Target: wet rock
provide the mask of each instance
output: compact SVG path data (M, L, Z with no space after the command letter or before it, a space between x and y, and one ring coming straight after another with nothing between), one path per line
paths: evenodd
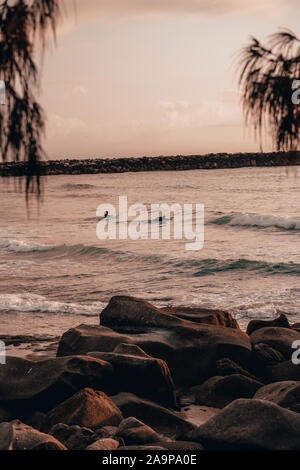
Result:
M39 362L35 362L29 361L19 358L8 357L5 367L0 367L0 407L10 411L17 417L27 417L36 411L46 412L72 395L79 390L85 387L90 387L107 390L107 386L111 383L111 379L113 371L111 364L94 358L88 357L75 356L73 357L55 358Z
M287 408L293 411L298 411L300 403L300 381L283 381L266 385L258 390L254 396L255 399L267 400L278 405L282 407Z
M123 343L134 344L140 347L150 356L161 359L167 363L174 381L178 385L192 385L215 374L216 363L220 359L226 357L236 362L243 367L248 367L252 356L252 347L248 336L240 330L178 320L182 324L165 328L147 328L131 331L125 335L102 326L88 326L82 325L65 333L61 339L57 355L72 354L85 354L92 351L107 352L112 352L117 345Z
M144 445L145 446L125 446L119 447L118 451L128 451L132 452L139 451L155 451L159 450L160 451L164 451L165 449L165 448L161 446L155 445L148 446Z
M250 399L238 399L230 404L214 417L201 426L195 431L188 434L186 439L202 443L205 449L233 449L284 450L297 450L300 446L300 415L274 404L264 400Z
M77 393L59 405L48 413L45 419L44 430L49 430L56 424L61 423L69 425L76 425L92 429L102 426L109 425L118 425L123 419L121 412L109 397L102 392L86 388Z
M291 360L289 360L277 364L271 365L265 367L265 375L267 383L272 383L282 381L300 381L300 369L299 365L293 364Z
M111 398L121 411L125 418L130 417L134 417L151 428L157 433L176 440L181 436L195 428L195 426L181 418L174 412L155 403L148 400L142 399L130 393L121 393Z
M169 451L186 451L203 450L203 446L199 443L195 442L175 441L164 441L162 442L156 442L154 445L162 448Z
M252 379L257 380L257 377L237 364L235 362L228 358L223 358L216 361L215 375L223 376L235 374L239 374Z
M72 356L76 354L80 354L83 355L93 351L108 352L112 352L116 347L122 343L128 344L133 342L132 338L128 335L118 333L109 328L83 324L75 328L72 328L63 334L58 346L57 357Z
M118 427L119 426L101 426L100 428L96 429L95 430L95 435L97 436L97 440L101 439L110 438L114 438L114 437L116 434Z
M92 444L88 446L85 450L92 451L98 451L113 450L117 450L119 446L119 442L113 439L109 438L105 439L101 439L96 441Z
M132 392L139 396L147 398L168 407L176 408L176 401L173 381L168 367L166 363L159 359L153 358L145 353L139 348L133 345L134 353L131 349L130 353L118 353L118 346L112 353L102 352L92 352L87 355L108 362L113 365L114 371L114 376L112 394L116 394L120 392ZM138 355L134 355L136 348L138 349Z
M7 422L0 423L0 450L42 450L46 449L53 450L67 450L66 447L52 436L40 432L25 424L18 420L14 420L9 423Z
M134 417L129 417L122 421L116 433L116 437L121 437L124 441L125 445L140 445L157 442L161 440L161 437L153 429Z
M282 313L279 317L272 320L254 320L250 321L247 327L247 334L250 335L255 331L262 328L271 327L291 328L287 317L283 314Z
M218 408L223 408L233 401L239 398L252 398L259 388L263 387L263 384L255 380L239 374L233 374L225 377L217 376L209 379L201 385L192 388L190 392L194 397L196 403L202 405L210 406Z
M229 312L219 310L209 309L201 307L190 307L179 306L175 307L167 307L160 309L162 312L170 314L175 316L181 319L190 321L198 323L203 323L232 328L236 329L240 329L238 323L232 316Z
M96 434L90 429L76 425L71 426L61 423L55 425L50 429L49 434L54 437L62 443L70 450L81 450L85 449L88 445L92 444L97 438Z
M283 355L287 359L291 358L293 352L292 347L293 342L300 339L300 333L295 330L289 328L271 327L265 327L267 328L262 328L255 331L250 335L250 340L254 346L260 343L265 344L274 349Z
M285 358L283 354L270 346L268 344L260 343L259 343L254 345L254 349L255 355L257 359L261 364L261 365L274 364L285 361Z
M157 308L145 300L127 296L116 296L111 298L110 302L100 315L100 324L111 328L118 327L140 327L145 328L147 327L166 328L182 323L182 320L168 314Z

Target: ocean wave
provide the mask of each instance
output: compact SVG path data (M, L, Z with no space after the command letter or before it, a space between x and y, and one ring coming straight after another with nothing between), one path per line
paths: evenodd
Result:
M74 190L87 189L91 189L95 187L94 185L88 184L83 184L77 183L79 184L73 183L69 183L71 184L64 184L59 187L62 189L71 191Z
M69 303L51 300L48 299L42 296L30 293L25 293L21 294L0 294L0 311L8 311L31 312L58 314L65 314L87 316L97 316L102 309L104 308L105 304L101 302L94 302L93 304L85 305L77 303Z
M8 249L7 250L7 251L19 253L40 252L44 252L52 250L57 247L54 245L42 245L42 244L26 242L22 240L8 240L2 244L2 248Z
M249 227L266 228L270 227L279 228L285 230L300 230L300 219L289 217L266 215L253 214L249 213L243 214L238 214L229 216L225 216L218 218L211 223L218 225L242 226Z
M291 262L283 263L271 263L260 261L244 259L228 260L208 259L204 259L202 260L185 260L181 262L173 263L173 268L176 268L178 274L185 274L197 277L211 275L218 273L234 271L245 271L252 272L254 271L272 275L276 274L295 275L300 275L300 264ZM192 273L190 272L196 268L196 270Z

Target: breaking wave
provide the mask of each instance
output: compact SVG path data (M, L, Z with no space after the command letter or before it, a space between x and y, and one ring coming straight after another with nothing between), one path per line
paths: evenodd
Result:
M270 215L248 214L249 213L244 214L243 213L230 216L224 216L217 219L212 222L213 224L220 225L241 226L250 227L265 228L272 227L281 229L286 230L300 230L300 219L290 217L274 216Z

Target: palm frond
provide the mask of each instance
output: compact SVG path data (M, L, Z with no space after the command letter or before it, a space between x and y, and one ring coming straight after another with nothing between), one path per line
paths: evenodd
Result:
M299 129L300 111L299 106L295 106L292 101L292 81L300 79L300 41L290 30L284 30L270 36L268 46L264 46L255 38L251 37L249 44L242 49L238 57L237 69L239 74L238 81L241 92L241 97L246 125L251 126L262 145L262 139L264 132L270 132L276 150L294 150L298 148L300 140Z

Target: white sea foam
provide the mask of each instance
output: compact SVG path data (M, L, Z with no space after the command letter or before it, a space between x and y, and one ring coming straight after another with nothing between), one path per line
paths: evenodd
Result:
M265 227L263 228L272 227L276 227L288 230L300 230L300 219L285 217L268 215L248 214L237 214L230 219L229 225L236 226L242 226Z
M51 250L55 248L55 246L53 245L42 245L42 244L26 242L22 240L8 240L2 244L2 247L11 252L21 253L38 252L42 252Z
M37 312L57 314L64 314L77 315L94 316L98 315L105 305L103 302L95 302L91 304L68 303L64 302L50 300L42 296L30 293L24 293L22 294L0 294L0 311L7 311L32 312Z

